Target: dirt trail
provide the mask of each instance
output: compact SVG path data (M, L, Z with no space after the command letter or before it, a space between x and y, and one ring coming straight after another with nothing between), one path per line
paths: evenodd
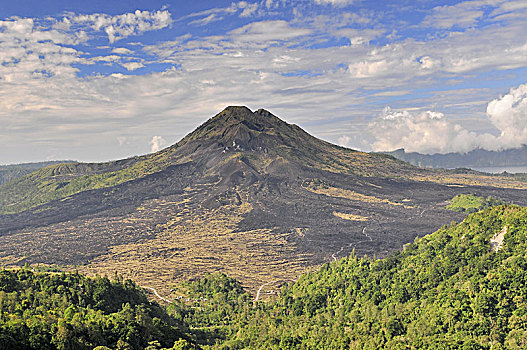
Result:
M369 240L369 241L373 241L372 237L367 233L366 232L366 228L369 226L365 226L362 231L362 234L366 236Z
M337 257L343 250L347 248L348 249L359 244L363 242L365 242L365 240L361 240L361 241L350 243L346 245L341 247L338 251L332 254L331 257L334 260L332 261L337 261ZM367 225L362 229L362 233L369 241L373 241L372 237L366 232L366 228L369 226Z
M281 280L274 280L276 281L271 281L264 284L260 286L257 292L255 299L252 301L256 302L258 301L260 297L261 291L265 286L273 283L279 282Z
M154 288L150 287L148 287L142 286L142 288L149 290L158 298L163 301L167 303L171 303L174 302L170 300L165 298L158 294L158 293Z
M337 262L337 258L336 256L344 250L344 246L340 248L340 250L335 253L334 252L331 256L335 262L336 260Z

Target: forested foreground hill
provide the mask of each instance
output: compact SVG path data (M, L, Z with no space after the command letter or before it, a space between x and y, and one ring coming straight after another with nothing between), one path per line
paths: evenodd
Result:
M143 290L130 281L110 281L107 277L88 278L77 273L50 274L46 273L35 273L27 268L18 270L0 270L0 349L10 350L23 349L45 350L49 349L80 350L97 348L97 350L112 349L132 350L149 348L154 349L164 348L185 350L199 348L191 342L188 327L168 314L159 304L148 301Z
M228 349L256 348L267 349L522 349L527 349L527 209L514 206L501 206L468 216L462 223L443 228L406 246L403 251L381 260L352 256L324 266L318 271L306 274L283 290L278 301L250 308L234 303L221 303L197 310L187 316L189 323L209 329L222 329L226 340L218 343L217 348ZM214 324L213 315L217 315L216 322L229 325ZM499 244L500 233L504 240Z

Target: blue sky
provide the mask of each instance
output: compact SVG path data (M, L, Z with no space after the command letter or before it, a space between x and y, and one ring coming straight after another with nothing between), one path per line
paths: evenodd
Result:
M218 1L0 1L0 164L56 159L74 159L84 161L103 161L147 153L174 143L207 119L229 105L246 105L252 109L263 108L323 139L349 147L370 151L400 148L427 153L460 151L465 152L475 148L498 149L517 147L527 142L527 3L523 0L429 1L308 0Z

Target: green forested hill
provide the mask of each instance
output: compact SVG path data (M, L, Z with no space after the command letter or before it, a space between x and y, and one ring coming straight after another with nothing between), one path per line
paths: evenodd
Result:
M18 270L0 270L0 350L32 349L39 350L52 349L91 350L98 346L102 349L143 349L151 345L154 350L163 347L174 349L192 349L196 347L186 340L190 338L188 328L181 322L170 316L158 304L149 302L142 289L129 280L123 281L110 281L107 277L91 279L76 273L51 274L45 273L35 273L25 268Z
M404 251L382 260L352 256L324 266L318 271L303 275L299 280L285 289L278 301L249 308L239 303L213 303L189 314L188 319L191 324L203 326L202 318L220 314L216 324L205 328L220 334L226 339L218 342L217 347L224 349L258 348L267 349L522 349L527 349L527 209L514 206L499 206L467 217L462 223L444 228L405 247ZM491 248L491 239L499 232L505 233L502 247L498 250Z

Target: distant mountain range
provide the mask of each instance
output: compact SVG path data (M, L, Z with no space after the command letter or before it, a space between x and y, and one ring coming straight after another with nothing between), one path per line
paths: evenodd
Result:
M163 293L169 292L171 283L219 271L237 279L253 293L263 284L296 279L303 271L350 254L354 250L360 256L385 256L420 236L432 232L453 220L460 220L466 215L445 209L447 202L457 194L468 193L495 197L521 204L527 204L526 183L513 176L493 176L470 172L423 169L402 162L389 155L365 153L337 146L313 137L296 125L288 124L264 109L252 111L245 107L232 106L211 118L176 144L155 153L106 163L72 163L51 165L0 185L0 260L3 265L56 264L90 274L112 275L116 272Z
M458 153L436 154L427 155L414 152L407 152L403 149L399 149L394 151L384 153L394 156L398 159L409 163L416 166L432 168L440 168L451 169L455 168L488 167L500 167L527 166L527 146L519 148L500 151L489 151L481 149L477 149L466 153Z

